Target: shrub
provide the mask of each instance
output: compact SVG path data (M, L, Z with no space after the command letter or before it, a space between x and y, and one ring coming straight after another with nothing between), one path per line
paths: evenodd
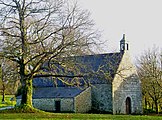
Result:
M156 113L156 111L152 109L145 109L143 110L144 114L155 113Z

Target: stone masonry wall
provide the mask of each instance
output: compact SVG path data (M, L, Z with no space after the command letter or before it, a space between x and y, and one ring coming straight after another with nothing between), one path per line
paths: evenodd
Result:
M63 98L61 100L61 111L64 112L74 112L74 102L73 98L65 98L67 99Z
M42 98L40 99L33 99L33 107L34 107L41 110L48 111L55 111L55 101L60 101L61 105L60 104L61 110L61 111L66 112L74 112L74 107L73 98ZM16 105L20 105L21 99L17 99L17 101Z
M63 112L73 112L74 110L73 102L73 98L57 98L49 99L45 99L41 98L43 99L33 99L33 106L39 109L47 111L55 111L55 101L60 101L60 110Z
M33 99L33 105L36 109L37 108L41 110L50 111L55 111L55 100L53 99L49 99L43 98L41 99Z
M93 86L92 87L92 110L97 111L112 113L112 85L110 84L97 84Z
M84 91L78 95L74 98L75 103L74 104L75 108L75 112L78 113L85 113L91 110L91 105L92 107L91 100L91 88L90 87L88 88Z
M121 64L119 66L118 71L113 81L113 114L126 114L126 99L128 96L131 100L131 113L135 113L137 114L142 113L142 99L141 84L140 80L138 76L135 68L131 62L130 58L127 52L125 52L122 59Z

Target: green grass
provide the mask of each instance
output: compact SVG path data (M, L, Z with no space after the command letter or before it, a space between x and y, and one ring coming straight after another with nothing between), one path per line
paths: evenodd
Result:
M83 114L67 113L49 113L42 112L38 113L0 113L0 119L4 120L5 119L9 119L7 120L13 119L20 120L24 119L33 120L41 119L42 120L162 120L162 116L149 116L141 115L143 116L137 115L118 115L102 114ZM4 103L1 102L2 98L2 95L0 95L0 109L1 107L10 106L14 106L16 102L14 101L12 101L11 103L10 98L14 96L11 95L6 95L6 99L5 97L6 102Z
M19 120L26 119L35 120L39 119L44 120L56 120L60 119L65 120L162 120L162 116L147 116L141 115L143 116L135 115L118 115L102 114L78 114L70 113L72 114L64 113L12 113L8 114L8 113L3 114L5 113L0 113L0 119L14 119Z
M16 101L10 101L10 98L14 97L14 95L6 95L5 98L5 103L2 103L2 95L0 95L0 108L8 106L14 106L16 103Z

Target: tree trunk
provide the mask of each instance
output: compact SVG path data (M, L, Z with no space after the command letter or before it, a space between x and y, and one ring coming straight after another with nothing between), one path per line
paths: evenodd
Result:
M3 77L3 69L1 64L1 74L2 86L2 103L6 102L5 101L5 85Z
M26 105L32 107L32 79L26 79L28 80L24 80L24 83L22 87L22 96L21 105Z
M21 78L20 79L22 86L22 93L21 106L27 106L32 107L32 80L33 78L32 77L28 77L25 73L27 73L25 71L25 67L24 60L22 57L20 68L20 74Z
M158 104L157 99L155 102L154 100L155 106L156 114L158 114Z
M6 102L5 101L5 86L3 82L3 84L2 87L3 85L2 92L2 103Z
M145 100L145 109L147 109L147 101L146 96L144 100Z
M154 105L155 104L151 103L152 104L152 108L150 109L154 110Z

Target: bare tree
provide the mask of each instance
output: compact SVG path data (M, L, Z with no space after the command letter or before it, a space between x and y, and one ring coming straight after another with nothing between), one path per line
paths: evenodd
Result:
M15 64L11 61L5 59L1 59L0 71L1 75L0 73L1 77L1 83L0 81L1 85L2 97L2 102L5 102L5 96L6 92L7 94L11 93L9 94L13 94L15 93L18 86L16 86L17 81L19 81L19 77L18 76L16 64Z
M41 77L46 76L65 77L78 77L78 75L73 74L73 76L67 76L64 74L58 75L53 72L49 74L42 70L42 65L48 60L52 60L58 65L63 65L58 59L76 55L84 54L90 51L90 47L95 44L95 39L98 38L98 32L93 28L94 24L92 20L89 17L90 13L86 10L83 10L79 8L76 2L72 4L70 0L11 0L3 1L5 0L0 0L0 22L1 20L0 26L1 44L3 44L1 56L13 61L18 65L19 71L20 80L22 85L22 97L21 104L22 106L27 105L28 107L32 107L32 81L34 76ZM67 65L65 61L63 66Z
M147 109L147 100L148 102L150 98L155 106L156 113L158 113L159 104L162 99L162 54L158 52L157 48L152 50L149 50L142 55L138 60L138 64L137 66L139 75L141 79L142 83L142 89L143 95L145 99L145 106Z

